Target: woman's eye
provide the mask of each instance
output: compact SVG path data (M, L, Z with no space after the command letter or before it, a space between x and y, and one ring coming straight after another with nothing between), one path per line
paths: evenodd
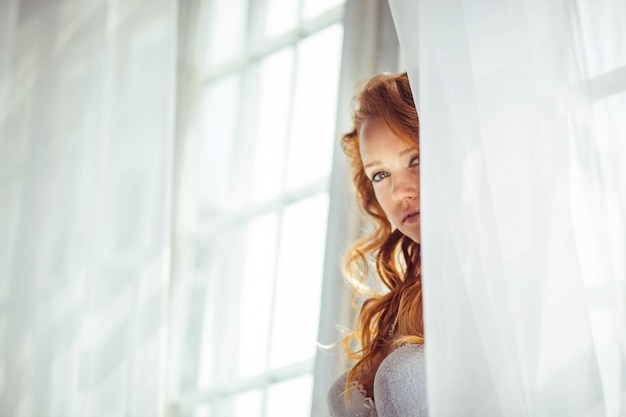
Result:
M375 173L372 177L372 182L378 182L385 178L389 176L389 173L383 171Z
M419 165L420 163L420 161L419 156L415 156L411 161L411 166Z

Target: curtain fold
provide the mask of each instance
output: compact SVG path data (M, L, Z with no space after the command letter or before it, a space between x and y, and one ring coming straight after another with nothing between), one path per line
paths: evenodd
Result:
M0 252L0 416L160 416L165 412L165 366L170 247L171 183L177 33L176 4L173 0L99 1L76 1L12 0L0 5Z
M626 3L614 0L568 0L564 2L472 0L407 1L389 0L403 54L417 98L421 124L424 297L430 410L435 416L617 416L626 414L626 270L624 256L626 249L626 125L621 121L626 111L626 51L622 29L626 21Z

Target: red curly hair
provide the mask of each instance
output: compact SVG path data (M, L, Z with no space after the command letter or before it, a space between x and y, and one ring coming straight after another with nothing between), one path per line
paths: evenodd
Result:
M380 117L396 135L419 150L419 120L407 74L384 74L376 75L365 84L355 98L355 109L353 115L353 129L341 138L342 147L350 162L353 181L359 205L374 227L372 232L357 240L348 251L345 258L344 273L354 289L353 301L364 295L369 296L361 306L355 328L344 338L344 349L350 358L355 359L356 363L349 373L346 384L346 395L351 382L357 379L371 396L375 373L382 360L393 348L406 343L424 343L422 307L422 291L420 245L393 227L376 198L372 184L365 174L359 147L359 134L363 121ZM368 275L368 257L374 257L377 275L389 291L381 295L364 285Z

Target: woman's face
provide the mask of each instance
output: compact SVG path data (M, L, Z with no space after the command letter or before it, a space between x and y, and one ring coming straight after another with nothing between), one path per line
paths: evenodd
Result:
M396 228L416 243L420 243L420 180L419 151L417 147L409 144L393 133L381 118L367 120L362 124L359 138L360 152L366 176L371 180L377 201L383 209L387 217Z

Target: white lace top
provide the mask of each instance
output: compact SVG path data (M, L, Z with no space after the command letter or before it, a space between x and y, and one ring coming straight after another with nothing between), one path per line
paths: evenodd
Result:
M427 408L424 344L410 344L399 347L387 356L381 363L376 373L374 383L374 398L367 397L364 388L356 381L351 382L349 395L350 401L348 405L344 400L344 391L347 375L346 371L335 381L327 397L331 417L424 417L428 415Z

